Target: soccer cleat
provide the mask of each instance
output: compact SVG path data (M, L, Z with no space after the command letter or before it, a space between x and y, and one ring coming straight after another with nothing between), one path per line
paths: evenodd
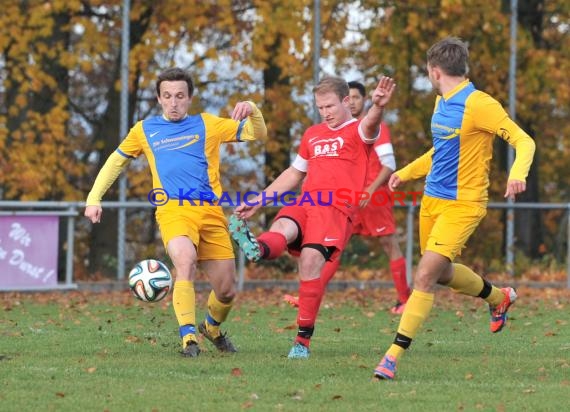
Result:
M374 372L374 377L378 379L385 380L393 380L396 372L396 358L390 355L385 355L377 366Z
M201 351L196 341L190 341L182 351L181 354L184 357L198 357Z
M227 336L227 333L223 333L216 337L213 337L208 331L204 322L202 322L198 327L199 332L207 339L214 344L215 347L221 352L235 353L237 350Z
M286 293L283 297L283 300L293 307L298 307L299 305L299 298L295 296L287 294Z
M245 221L236 217L234 214L229 217L229 229L231 236L244 253L248 260L255 262L259 261L261 258L261 250L259 244L249 229Z
M514 302L517 298L516 290L511 287L507 287L500 290L505 294L505 296L501 304L495 307L489 307L491 317L490 326L490 330L492 333L496 333L502 330L506 323L508 318L507 313L508 309Z
M308 359L310 354L309 348L308 348L300 343L297 342L291 349L288 355L289 360L290 359Z
M395 315L399 315L403 314L404 311L406 306L406 303L402 303L398 301L391 309L390 307L390 313L394 314Z

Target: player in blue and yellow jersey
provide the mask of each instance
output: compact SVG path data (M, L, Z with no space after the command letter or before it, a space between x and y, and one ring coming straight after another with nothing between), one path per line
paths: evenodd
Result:
M499 136L516 149L516 159L509 173L505 196L511 198L527 189L525 181L531 165L535 149L534 141L511 119L500 104L489 95L476 89L466 77L468 69L468 48L459 38L449 37L433 45L427 52L427 68L430 81L438 94L431 123L433 146L429 151L390 177L389 187L393 190L403 182L426 176L426 182L420 210L420 246L422 255L416 271L413 290L400 321L394 341L374 371L374 377L381 379L394 379L397 361L410 345L420 327L433 308L435 284L445 285L459 293L484 299L489 305L491 317L490 331L496 333L503 328L507 319L507 310L517 297L515 290L510 287L499 289L465 266L453 262L486 213L488 197L489 173L494 137Z
M219 177L219 151L221 143L265 139L267 132L262 114L253 102L238 102L233 110L231 118L222 118L206 113L189 115L188 111L194 91L193 81L188 73L178 67L161 72L156 83L157 99L163 111L162 115L137 122L117 149L112 153L99 173L87 198L85 216L95 223L100 222L102 213L101 198L130 160L144 153L148 161L152 175L155 200L170 199L163 205L157 207L156 217L164 244L176 270L176 279L173 291L173 304L182 340L182 356L197 357L200 352L196 337L196 328L222 352L236 352L235 348L226 335L220 331L220 324L225 321L231 309L235 293L235 261L226 219L221 207L216 204L222 193ZM208 301L208 312L205 320L196 327L195 298L194 283L198 260L207 275L212 286Z

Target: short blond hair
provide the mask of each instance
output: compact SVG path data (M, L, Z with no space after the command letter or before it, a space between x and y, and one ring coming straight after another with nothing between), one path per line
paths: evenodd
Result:
M313 89L313 94L320 94L333 92L338 96L341 101L349 95L349 87L347 82L343 78L334 76L324 76L319 82Z

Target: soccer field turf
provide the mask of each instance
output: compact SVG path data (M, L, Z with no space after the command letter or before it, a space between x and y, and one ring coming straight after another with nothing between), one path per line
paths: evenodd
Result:
M291 361L286 358L296 332L295 319L296 311L281 301L281 293L260 291L241 294L225 328L240 351L231 355L217 353L208 342L202 342L203 352L198 359L180 358L175 316L168 300L154 304L138 302L125 292L101 293L0 294L0 411L52 410L57 411L176 411L182 410L230 411L243 409L289 411L447 411L464 410L545 411L566 410L570 402L570 294L519 288L519 299L513 307L509 324L500 334L490 334L487 306L479 300L438 291L434 308L410 349L401 360L396 381L372 381L372 370L392 340L399 319L386 311L392 302L393 290L334 292L326 296L313 340L311 359ZM198 319L202 319L206 293L199 293Z

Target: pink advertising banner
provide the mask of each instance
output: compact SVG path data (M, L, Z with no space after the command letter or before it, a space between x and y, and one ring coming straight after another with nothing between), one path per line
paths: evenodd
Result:
M57 285L58 241L59 216L0 216L0 289L40 287L48 287Z

